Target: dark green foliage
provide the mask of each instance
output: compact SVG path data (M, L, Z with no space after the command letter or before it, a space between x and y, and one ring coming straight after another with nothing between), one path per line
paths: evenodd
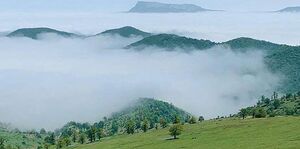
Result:
M40 34L47 33L52 33L65 37L79 37L81 36L71 33L65 32L52 29L48 28L21 28L23 29L19 29L7 35L9 37L26 37L34 39L38 39L38 37Z
M204 117L203 116L199 116L199 117L198 121L200 122L204 121Z
M119 35L125 37L138 36L147 37L151 35L150 33L144 32L133 27L129 26L126 26L121 28L115 29L113 29L105 31L99 34L96 35L105 34Z
M78 135L77 131L75 130L74 129L71 137L73 142L75 143L77 141Z
M300 97L297 93L295 94L288 94L279 98L277 93L275 91L274 93L270 99L263 96L259 102L254 106L241 109L238 115L242 117L251 116L254 118L260 118L268 116L271 117L279 116L292 115L300 115Z
M152 46L153 46L166 49L170 51L177 49L175 48L185 49L188 51L190 51L194 49L207 49L212 47L217 43L212 42L208 40L199 40L185 37L179 36L172 34L158 34L160 35L155 35L147 37L141 40L126 47L127 48L133 48L139 50L141 50L147 47Z
M180 119L178 115L175 115L173 120L173 124L179 124L180 123Z
M173 139L177 139L177 136L181 134L183 130L183 126L180 124L174 124L170 127L169 131L171 133L169 134L175 138Z
M160 125L162 128L166 128L167 127L167 123L164 118L160 118Z
M78 140L80 144L84 144L86 141L86 135L83 133L82 132L79 136Z
M147 132L147 131L149 127L149 123L147 119L144 119L142 123L142 128L143 132Z
M133 103L132 103L130 107L126 108L120 112L116 113L114 113L108 122L117 121L119 125L119 127L121 127L125 128L127 124L128 119L132 120L135 123L136 129L140 129L141 123L144 119L147 119L151 128L154 128L155 124L160 122L160 119L164 119L165 123L172 123L174 119L173 119L176 114L180 120L180 121L184 121L184 118L188 116L190 114L166 102L156 100L148 98L142 98L138 100L137 100Z
M98 139L101 140L101 138L105 137L104 136L104 132L102 128L99 128L96 133Z
M259 108L255 108L254 113L254 117L257 118L265 118L267 115L267 113L265 109L261 107L257 107Z
M93 127L90 127L87 131L87 136L90 142L92 142L96 141L96 138L97 128L92 126Z
M126 132L129 134L134 134L135 130L135 124L133 120L129 119L127 122L126 127Z
M45 142L49 144L54 145L55 143L55 134L53 133L52 132L49 136L45 137Z
M247 109L243 109L245 108L241 109L239 114L244 120L245 118L248 114L248 113Z
M113 121L112 122L111 130L112 134L114 134L118 133L118 132L119 127L117 121L115 120Z
M5 145L6 139L0 136L0 149L5 149Z

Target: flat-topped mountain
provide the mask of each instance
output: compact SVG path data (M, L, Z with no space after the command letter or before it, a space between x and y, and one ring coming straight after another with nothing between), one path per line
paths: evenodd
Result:
M67 37L79 37L81 36L73 33L72 33L61 31L49 28L43 27L39 27L41 28L25 28L19 29L15 31L14 31L7 35L7 37L27 37L33 39L38 39L38 36L41 34L45 34L49 33L56 34L60 36Z
M107 34L114 35L119 35L123 37L127 37L138 36L147 37L151 35L151 33L148 33L135 28L130 26L125 26L125 27L114 29L108 30L103 32L99 34L96 35L103 35Z
M140 13L185 13L183 12L189 13L205 11L209 11L209 10L193 4L171 4L155 2L151 2L139 1L133 8L129 10L129 12Z
M300 12L300 6L295 6L297 7L287 7L276 12Z

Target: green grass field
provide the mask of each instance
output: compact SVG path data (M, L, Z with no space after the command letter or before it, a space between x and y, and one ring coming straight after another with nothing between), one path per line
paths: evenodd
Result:
M79 145L70 147L70 148L83 149L97 149L101 148L110 149L131 149L135 148L150 149L161 149L178 148L197 149L201 148L206 149L210 148L223 149L280 149L278 148L293 149L300 148L300 117L278 117L274 118L258 119L235 120L231 119L223 120L206 121L202 123L192 124L185 124L183 133L179 137L179 139L174 140L170 140L171 137L168 134L168 128L156 130L152 130L146 133L137 133L133 135L122 135L106 138L104 138L101 142L97 142L92 144Z

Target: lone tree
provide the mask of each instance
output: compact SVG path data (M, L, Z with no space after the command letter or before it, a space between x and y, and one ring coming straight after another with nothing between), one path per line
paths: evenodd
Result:
M171 126L169 130L171 137L172 135L174 139L177 139L177 136L181 134L183 130L183 128L181 124L175 124Z
M147 119L144 119L142 123L142 127L141 125L143 132L147 132L147 131L149 127L149 123Z
M244 108L240 110L240 115L244 120L247 114L247 109Z
M96 139L96 128L95 127L91 127L87 132L87 136L88 136L90 142L94 142Z
M126 128L126 132L129 134L133 134L135 130L135 125L134 121L130 119L130 120L127 121Z
M204 117L203 116L199 116L199 117L198 121L200 122L204 121Z
M96 133L99 140L100 142L100 139L104 137L104 132L102 128L98 129L97 133Z

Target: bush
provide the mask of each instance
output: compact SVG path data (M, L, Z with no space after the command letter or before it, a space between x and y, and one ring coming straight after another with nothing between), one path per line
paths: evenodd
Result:
M257 118L265 118L267 115L267 113L265 109L261 107L257 108L256 108L254 112L254 117Z

